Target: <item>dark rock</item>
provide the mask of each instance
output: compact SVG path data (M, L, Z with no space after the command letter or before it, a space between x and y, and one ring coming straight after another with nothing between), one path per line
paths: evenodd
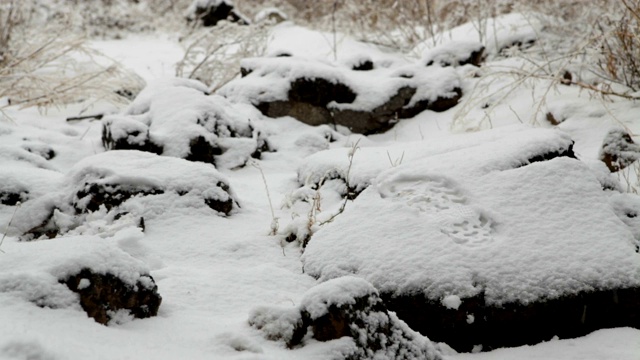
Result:
M470 64L476 66L480 66L484 59L484 53L485 49L484 47L480 48L482 49L476 50L470 53L468 58L464 58L459 60L459 65L463 66L464 65Z
M216 145L212 144L208 141L202 136L196 138L191 140L190 145L190 152L186 159L190 161L195 161L213 164L215 164L215 156L222 154L222 150Z
M485 47L479 42L461 42L455 41L453 42L438 46L426 52L425 57L422 61L428 66L438 65L442 67L446 67L453 66L453 67L462 66L469 64L475 66L480 66L484 59Z
M112 128L114 125L114 120L107 119L103 124L102 135L102 144L106 150L136 150L160 154L163 152L163 147L154 143L149 137L149 128L140 123L140 126L145 128L137 128L129 129L118 135L114 135Z
M625 168L640 158L640 145L635 143L628 132L621 128L614 128L608 132L603 141L603 144L600 153L600 160L604 162L611 172L616 172Z
M462 90L459 88L454 88L450 94L436 98L434 101L424 100L417 101L412 107L400 109L400 118L411 118L426 110L429 110L437 112L443 112L457 105L462 95Z
M326 106L331 102L351 104L355 99L356 95L348 86L338 83L332 83L323 79L297 79L292 83L289 93L289 100L260 103L256 106L264 115L275 118L286 116L291 116L307 124L314 126L325 124L329 124L345 126L353 132L365 134L372 134L385 131L392 127L399 119L410 118L426 110L430 110L438 112L444 111L456 105L462 94L461 89L455 88L449 97L440 97L434 101L422 100L407 108L407 106L416 92L415 88L408 86L402 87L383 104L371 110L345 109L333 109Z
M23 202L27 200L28 198L28 191L16 192L10 192L2 191L4 192L0 192L0 204L4 205L13 206L17 205L19 202Z
M134 318L147 318L157 315L162 298L158 293L158 288L151 276L147 275L142 275L134 286L126 283L118 277L111 274L98 274L88 269L84 269L79 273L59 281L64 284L71 290L79 294L81 306L88 315L100 324L107 325L116 311L127 310Z
M577 158L573 150L573 146L575 142L573 142L565 149L559 149L552 151L546 153L538 154L528 159L528 162L524 165L527 165L532 163L546 161L551 160L555 158L562 157L567 157L577 159Z
M204 201L206 205L210 207L213 210L224 214L229 215L233 209L235 202L230 196L227 201L222 201L218 199L205 197ZM215 185L220 188L227 193L229 193L230 189L228 185L222 182L219 182Z
M87 182L76 194L73 202L73 206L77 213L96 212L102 205L108 210L115 208L130 198L136 196L144 196L158 194L163 194L163 190L144 186L138 187L128 184L106 184L99 182Z
M370 60L369 59L359 62L352 67L352 70L357 71L366 71L373 70L374 68L374 63Z
M546 120L551 124L555 126L556 126L563 122L566 119L558 119L552 112L548 112L546 115Z
M196 0L190 9L193 13L189 15L188 19L192 20L196 19L201 21L203 26L207 27L214 26L220 21L225 20L233 22L242 25L248 25L248 22L245 17L241 15L235 10L232 2L227 0L219 0L209 1L205 6L201 6L200 2Z
M320 78L299 78L291 82L290 89L288 95L289 101L305 103L315 106L326 107L328 103L334 101L337 103L351 103L356 99L356 95L353 90L346 85L338 82L334 82Z
M393 311L413 329L428 337L433 341L445 342L457 351L469 352L477 345L482 345L482 350L486 351L502 347L511 347L534 344L551 340L555 335L562 339L579 337L602 328L625 327L640 328L640 287L614 290L596 290L528 304L513 303L496 306L485 304L484 295L464 299L457 310L444 307L441 303L430 300L421 295L410 296L404 295L383 294L382 297L389 310Z

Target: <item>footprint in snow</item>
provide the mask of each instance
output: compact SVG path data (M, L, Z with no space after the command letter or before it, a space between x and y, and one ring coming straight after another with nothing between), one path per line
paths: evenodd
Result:
M478 247L494 242L493 231L494 222L485 215L468 204L468 200L456 187L451 181L441 178L423 178L419 180L404 182L397 182L392 185L390 191L392 197L405 200L408 205L429 216L433 217L440 226L440 231L448 236L453 242L466 247Z

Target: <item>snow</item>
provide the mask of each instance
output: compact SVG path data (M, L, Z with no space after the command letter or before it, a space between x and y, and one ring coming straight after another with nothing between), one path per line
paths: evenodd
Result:
M588 167L573 159L560 158L521 167L532 156L558 150L557 142L567 138L552 130L531 130L481 145L423 157L383 171L375 179L341 215L314 235L303 255L306 273L324 280L355 273L371 282L379 291L400 294L422 292L432 300L454 295L463 299L484 292L488 304L519 303L525 304L541 299L549 299L590 290L637 286L640 282L640 268L632 234L607 204L607 197Z
M135 229L129 229L118 233L114 237L105 239L98 237L69 237L58 239L54 241L41 241L22 244L16 243L7 243L3 245L4 257L0 267L0 292L3 298L7 296L18 297L44 307L53 308L78 307L77 296L63 284L59 282L79 273L84 269L89 269L98 274L112 274L131 286L135 286L139 278L149 274L149 270L145 264L128 254L117 246L117 242L127 238L134 238L142 236L141 232ZM29 263L29 268L24 268L21 264Z
M447 295L449 296L445 296L442 300L442 304L446 307L450 309L454 309L457 310L460 306L462 302L462 301L459 296L455 295ZM473 321L473 315L469 315L471 316L471 324Z
M116 359L145 356L160 359L335 359L357 352L357 344L349 337L323 343L306 337L303 347L287 349L281 340L289 335L303 305L317 314L326 313L326 304L352 301L353 296L374 291L422 291L451 310L465 307L465 298L484 290L491 303L526 302L589 290L639 285L640 202L632 190L637 187L636 163L613 175L598 158L605 135L616 125L627 130L638 144L638 102L595 97L572 86L551 87L545 79L522 81L503 72L523 68L522 60L500 52L507 45L534 41L530 56L547 34L534 14L510 14L482 22L469 23L421 43L412 53L425 55L418 59L357 41L343 33L319 32L287 21L271 29L265 58L243 60L254 72L207 97L208 87L194 80L167 78L184 53L175 33L128 36L120 40L92 40L90 44L139 74L148 84L129 107L121 109L90 99L46 112L0 106L0 191L29 191L29 197L18 206L0 205L0 319L0 359ZM311 127L289 118L267 119L245 102L283 99L294 76L310 74L348 84L359 94L354 104L331 104L335 108L371 109L389 98L388 92L405 85L420 85L412 103L446 93L458 85L465 94L456 109L441 113L426 112L402 121L384 134L361 136L331 125ZM115 312L108 327L97 324L79 307L78 296L57 281L86 267L100 273L114 272L131 284L151 285L149 274L155 281L164 300L157 317L141 320ZM445 359L637 359L640 335L638 328L601 329L588 336L475 354L457 354L445 344L435 344ZM203 133L226 151L211 165L132 151L106 151L100 145L102 123L140 143L145 132L164 141L173 156L184 156L188 137ZM70 201L86 181L160 187L166 193L128 199L113 212L103 208L78 216ZM461 55L479 43L486 45L487 61L480 67L424 67L426 59ZM19 242L19 233L38 225L51 214L64 233L52 240ZM239 206L225 218L207 207L202 197L229 197L216 186L218 181L228 184ZM260 135L277 151L243 167ZM534 154L567 151L572 144L578 160L563 158L528 164ZM216 118L223 131L214 136L194 127L204 113ZM360 195L329 223L321 224L337 213L348 190L345 182ZM103 121L65 122L67 116L105 112ZM353 64L371 59L374 71L352 71ZM547 111L564 121L554 128L544 119ZM246 137L230 137L224 128L246 131ZM279 223L278 234L269 237L274 214ZM312 236L304 253L298 241ZM289 244L284 239L294 232L299 240ZM410 329L390 313L389 320ZM55 158L46 160L48 149L55 151ZM467 322L481 321L468 313ZM481 39L477 25L487 30ZM250 322L264 324L259 331ZM495 93L503 85L509 91ZM138 228L143 217L146 229Z

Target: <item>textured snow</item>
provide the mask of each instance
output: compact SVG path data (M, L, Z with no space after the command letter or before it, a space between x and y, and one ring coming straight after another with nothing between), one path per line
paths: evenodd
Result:
M614 213L600 184L587 166L574 159L560 158L521 167L527 158L555 148L553 136L547 141L528 141L529 134L533 140L537 130L486 144L424 157L385 171L337 218L314 235L303 255L306 272L325 280L351 274L362 276L382 292L406 294L422 292L429 298L437 300L454 294L463 300L483 292L488 303L528 302L591 290L637 286L640 282L640 265L630 230Z
M324 179L339 178L346 179L348 170L349 186L359 191L367 187L379 173L392 167L402 159L402 164L412 163L428 158L439 159L428 165L462 173L471 176L495 170L504 170L526 164L530 158L539 154L567 150L573 142L565 133L551 129L533 129L523 126L500 127L494 131L455 135L422 142L408 142L384 146L359 146L354 154L354 160L349 171L349 158L350 147L318 152L306 158L298 169L298 181L302 184L318 184Z

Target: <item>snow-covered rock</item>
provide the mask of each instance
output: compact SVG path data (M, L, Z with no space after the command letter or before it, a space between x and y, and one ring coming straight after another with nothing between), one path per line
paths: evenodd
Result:
M355 348L341 357L347 359L398 359L413 360L422 359L429 360L442 359L441 354L430 340L412 330L392 313L388 312L376 289L365 280L355 277L343 277L328 281L310 289L304 296L299 307L293 309L262 307L255 309L250 316L249 323L260 330L269 340L284 340L289 348L304 344L304 338L309 328L313 338L320 341L327 341L350 337L355 344Z
M640 145L636 144L627 130L617 127L610 130L606 135L603 141L602 148L600 154L600 160L604 162L611 172L616 172L627 167L636 161L640 159Z
M99 213L98 219L112 223L119 221L134 221L136 225L144 229L144 216L158 206L165 210L178 206L198 208L207 207L222 215L228 215L239 206L227 179L211 166L204 164L132 150L119 150L98 154L84 159L73 167L65 176L58 189L24 205L14 220L13 225L19 234L25 234L25 240L44 236L51 237L74 230L84 233L92 233L87 229L82 227L83 223L91 221L94 213ZM138 203L147 198L157 203L153 206Z
M427 50L423 54L422 62L427 66L438 65L443 67L452 66L462 66L468 64L479 66L482 61L485 48L482 43L473 41L453 41Z
M345 126L354 132L368 134L385 131L401 119L412 117L425 110L444 111L456 105L462 94L460 78L454 69L414 65L358 71L362 63L354 64L356 70L339 67L325 62L295 57L264 58L244 59L241 64L243 77L235 80L224 86L218 93L236 102L253 103L265 116L274 117L291 116L310 125L332 124Z
M146 265L118 247L118 242L131 238L141 238L142 234L133 228L106 239L94 236L65 237L54 241L42 241L4 244L3 250L7 255L0 264L0 295L31 302L38 306L56 309L61 308L82 308L93 320L106 325L119 312L135 318L145 318L156 315L162 299Z
M247 107L232 104L224 98L217 95L207 96L203 85L193 80L175 79L152 84L144 89L124 114L110 115L103 118L102 143L107 150L138 150L195 161L210 163L220 167L231 168L242 166L252 157L259 158L262 152L270 150L267 141L251 119L260 116Z
M437 341L444 341L455 348L469 351L477 343L489 347L523 344L552 338L556 328L562 328L561 336L577 336L608 324L627 327L640 313L640 303L635 299L640 290L640 261L632 231L616 215L601 184L588 166L573 158L570 139L558 131L509 128L498 131L499 136L489 141L491 132L448 138L449 145L435 148L424 146L420 157L408 158L400 165L383 170L379 166L368 173L353 167L349 180L367 174L360 183L372 182L344 212L312 236L303 256L305 272L323 281L352 274L368 280L381 292L389 307L415 329ZM591 307L587 318L569 312L560 315L554 312L568 305ZM456 310L442 304L442 299L458 296L462 302ZM363 152L354 158L354 163L372 161ZM628 315L601 318L607 312L619 314L625 306ZM471 324L466 321L469 314L476 320ZM542 324L540 318L555 325ZM628 304L620 307L617 302Z

